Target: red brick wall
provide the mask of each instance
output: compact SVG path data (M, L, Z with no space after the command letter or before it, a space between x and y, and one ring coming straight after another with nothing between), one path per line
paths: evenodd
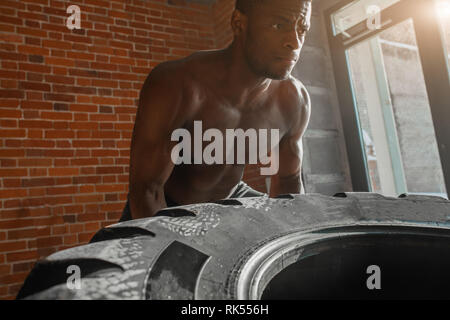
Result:
M129 149L139 90L150 69L162 61L183 57L197 50L223 47L232 38L226 28L234 0L221 0L216 5L210 6L177 0L168 5L167 0L82 0L69 2L53 0L0 0L0 7L0 287L0 299L13 298L35 261L56 251L88 242L94 233L103 226L117 222L124 205L128 189ZM65 25L66 9L71 3L81 7L81 30L70 31Z
M235 0L217 0L213 6L213 14L215 23L214 27L214 31L216 42L218 48L226 47L232 40L233 35L232 34L230 22L231 18L231 14L234 8Z
M144 80L153 67L163 61L180 58L200 49L224 48L232 39L229 23L234 0L219 0L211 6L176 0L144 0L86 0L69 2L52 0L0 0L0 273L0 299L13 299L35 261L63 249L87 243L95 232L103 226L117 222L125 203L128 190L129 149L139 92ZM66 8L74 3L81 8L81 30L70 30L65 26ZM265 190L264 180L259 175L259 169L255 166L246 171L245 180L259 190Z

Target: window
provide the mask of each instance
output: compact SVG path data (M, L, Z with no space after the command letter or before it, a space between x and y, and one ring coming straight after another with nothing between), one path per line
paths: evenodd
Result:
M371 187L372 191L393 196L404 193L426 193L445 194L445 186L429 103L412 20L409 19L384 31L375 37L364 41L347 50L351 74L352 85L355 93L357 110L363 137Z
M436 8L441 25L443 36L446 43L446 50L449 63L450 65L450 0L441 0L436 2Z
M355 1L342 8L336 12L332 14L333 26L333 32L335 36L341 34L347 37L351 37L348 33L349 29L366 20L368 14L371 14L371 7L376 6L377 10L382 10L400 1L401 0L380 0L376 1L370 0L361 0L359 1Z
M421 193L447 196L447 190L450 186L450 78L449 74L450 30L450 0L423 1L391 0L343 0L336 6L327 11L328 30L340 105L354 190L376 192L389 196L397 196L403 193ZM376 27L370 26L369 19L378 19Z

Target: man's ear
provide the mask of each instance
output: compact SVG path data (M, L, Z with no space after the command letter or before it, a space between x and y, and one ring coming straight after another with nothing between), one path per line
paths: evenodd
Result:
M245 32L247 28L248 17L238 9L235 9L232 15L231 22L232 29L235 36L239 36L243 34L245 34Z

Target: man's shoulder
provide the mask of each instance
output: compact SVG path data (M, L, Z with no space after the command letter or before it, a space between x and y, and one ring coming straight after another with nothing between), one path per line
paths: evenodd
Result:
M278 92L278 106L290 128L286 136L288 137L293 136L297 137L299 133L302 134L308 125L311 111L309 95L306 88L301 81L292 76L291 75L288 79L280 81Z
M182 60L175 60L173 61L166 61L159 64L152 69L148 76L146 80L146 84L165 85L172 84L182 81L183 69L183 64Z
M160 88L169 88L173 94L180 93L189 88L198 87L198 84L203 82L207 72L211 70L213 67L215 52L211 51L199 51L181 59L163 62L157 65L150 73L144 85L156 84Z
M173 77L176 76L180 79L195 78L197 74L202 73L202 70L207 69L212 65L217 58L218 55L218 51L199 51L193 53L190 55L180 59L176 60L166 61L159 64L152 70L151 74L155 73L159 76Z
M293 112L308 113L310 112L310 98L307 90L305 86L301 81L291 75L288 79L280 81L278 92L279 101L281 107L289 109L287 111L291 113Z
M306 88L302 82L296 78L291 75L288 79L280 81L279 92L281 98L289 99L292 102L296 102L301 105L305 105L309 103L309 95Z

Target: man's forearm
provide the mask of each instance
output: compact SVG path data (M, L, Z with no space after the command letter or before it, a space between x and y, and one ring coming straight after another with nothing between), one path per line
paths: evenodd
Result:
M300 173L292 176L286 177L276 177L272 178L271 196L277 196L283 194L290 194L288 193L297 194L304 194L305 192Z
M138 219L142 218L153 217L158 211L167 207L166 200L165 202L164 187L162 186L155 186L148 188L140 188L135 191L130 191L130 196L129 200L132 219Z

